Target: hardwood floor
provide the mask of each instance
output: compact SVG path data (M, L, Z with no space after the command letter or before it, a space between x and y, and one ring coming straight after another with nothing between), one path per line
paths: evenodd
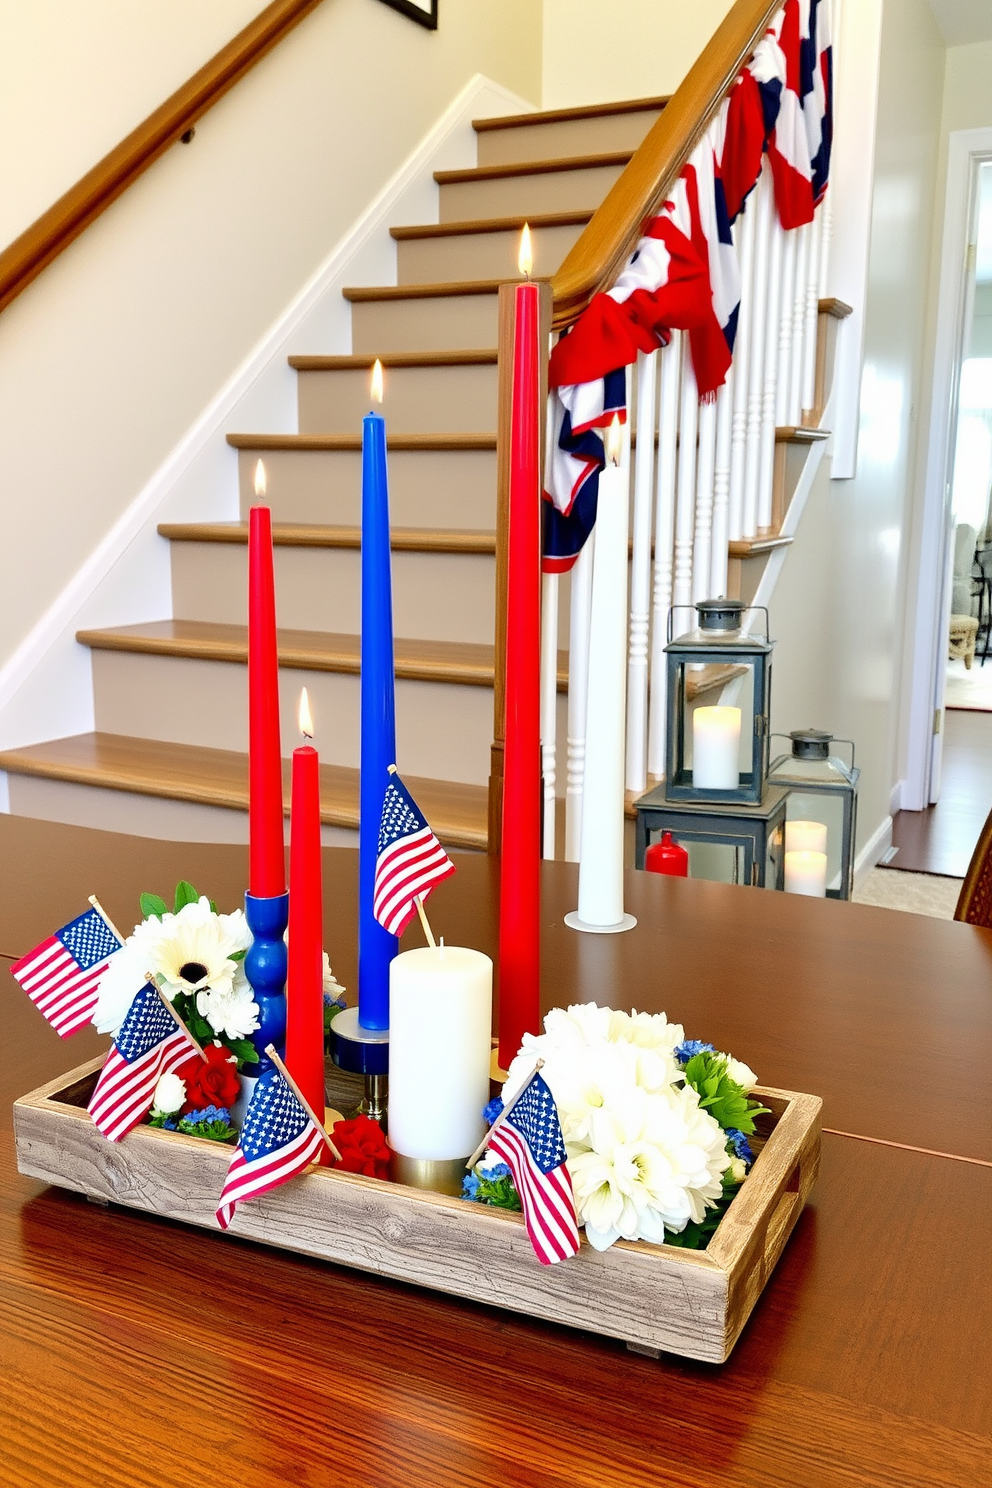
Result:
M992 806L992 713L950 709L945 712L945 735L941 791L938 803L923 812L901 811L893 820L893 844L898 851L884 867L963 878L984 822Z

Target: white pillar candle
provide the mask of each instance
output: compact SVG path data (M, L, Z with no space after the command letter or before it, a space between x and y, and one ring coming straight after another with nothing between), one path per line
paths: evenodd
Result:
M785 826L785 849L787 853L797 851L827 854L827 826L820 822L809 820L787 820Z
M824 852L804 850L786 851L785 858L785 891L811 897L826 897L826 885L827 858Z
M492 961L475 949L441 946L420 948L399 954L390 964L388 1140L393 1150L409 1158L449 1160L469 1157L484 1134L483 1108L488 1103L492 1016Z
M585 767L580 844L578 919L592 927L625 928L623 882L625 783L625 728L626 702L629 464L608 462L599 477L598 500L592 590L588 675ZM607 445L615 443L618 431L614 429Z
M736 790L740 783L739 760L742 712L739 708L727 706L710 706L696 709L693 714L693 750L692 771L694 788L706 790Z

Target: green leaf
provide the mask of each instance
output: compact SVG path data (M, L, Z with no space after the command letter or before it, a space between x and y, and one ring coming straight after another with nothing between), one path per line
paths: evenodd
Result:
M150 893L141 893L139 901L141 914L143 919L152 918L161 918L167 911L166 902L160 897Z
M235 962L239 962L243 961L246 955L246 950L240 950L231 954L226 958Z
M199 896L196 889L186 880L180 880L176 887L174 911L177 915L187 904L198 902Z
M209 901L211 912L216 915L218 912L216 902L211 898Z
M237 1057L239 1071L244 1064L258 1063L260 1058L255 1046L248 1039L226 1039L226 1045Z

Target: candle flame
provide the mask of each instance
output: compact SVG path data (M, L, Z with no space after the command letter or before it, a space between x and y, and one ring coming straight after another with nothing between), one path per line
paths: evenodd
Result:
M372 399L380 404L383 402L383 370L381 362L377 357L373 365L371 377L371 395Z
M314 734L314 726L306 686L301 692L298 716L299 730L304 737L312 739Z
M529 224L525 222L522 229L518 257L518 268L521 275L526 278L530 277L533 266L533 252L531 235Z
M621 439L621 431L618 415L615 414L608 429L605 443L606 449L606 459L608 464L615 466L620 465Z
M267 488L267 480L265 467L261 457L257 461L254 473L254 491L257 498L261 498L265 496Z

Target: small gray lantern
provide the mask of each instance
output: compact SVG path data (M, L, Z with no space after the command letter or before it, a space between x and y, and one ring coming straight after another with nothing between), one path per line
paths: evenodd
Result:
M665 794L668 801L757 804L762 801L768 766L772 642L768 638L767 609L764 636L746 634L741 620L748 607L738 600L722 598L697 602L698 627L672 641L674 609L669 612L667 655L667 726Z
M826 897L850 899L853 888L858 772L854 762L854 745L852 741L836 740L827 732L809 728L774 736L791 739L791 752L777 758L771 765L768 784L786 787L789 792L786 820L786 851L790 851L790 823L792 840L801 847L797 833L806 833L820 823L826 830ZM831 745L843 744L850 748L850 764L831 752Z

